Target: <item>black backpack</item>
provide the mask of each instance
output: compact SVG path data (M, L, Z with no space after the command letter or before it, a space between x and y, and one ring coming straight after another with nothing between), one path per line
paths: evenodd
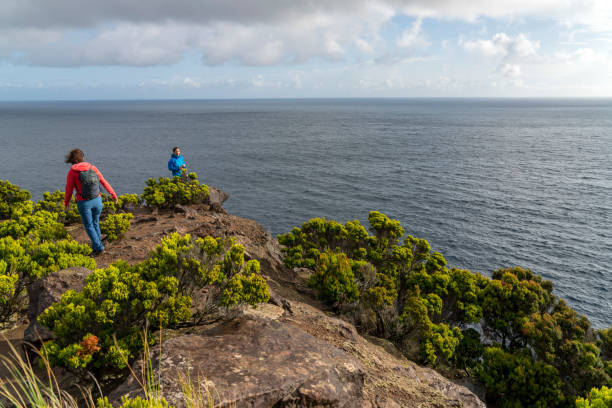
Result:
M90 200L99 196L100 192L99 180L97 174L91 167L87 170L79 172L79 179L81 183L81 195L84 200Z

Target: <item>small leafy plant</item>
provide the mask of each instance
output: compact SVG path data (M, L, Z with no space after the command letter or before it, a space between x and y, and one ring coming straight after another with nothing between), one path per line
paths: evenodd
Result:
M74 266L81 266L92 269L96 266L94 260L88 256L91 252L91 248L86 245L82 245L71 239L60 240L55 242L43 241L36 237L32 237L17 239L8 236L0 239L0 326L9 322L11 317L23 307L25 289L37 279L41 278L52 272Z
M28 214L32 211L30 199L31 196L29 191L23 190L18 186L11 183L7 180L0 180L0 220L12 218L24 214Z
M199 183L195 174L191 172L189 176L184 178L178 177L169 178L161 177L157 180L152 178L148 179L142 197L147 206L161 208L173 208L178 204L184 205L204 202L209 197L209 191L208 186Z
M129 213L123 213L121 214L109 214L100 224L100 228L102 233L107 235L107 239L110 241L114 241L120 239L130 227L130 220L133 218L133 214Z
M65 210L64 203L64 192L59 190L52 193L48 192L43 193L43 199L37 202L34 208L34 212L45 211L58 214L58 221L66 225L80 222L80 216L76 204L76 200L73 196L70 202L68 211Z
M270 299L266 280L259 273L259 263L255 260L244 262L244 248L233 241L208 237L194 239L188 235L182 236L175 233L164 238L145 262L133 266L120 261L107 268L96 270L88 276L85 286L81 292L67 291L62 297L60 302L51 306L39 317L39 321L51 329L56 335L56 340L45 343L43 351L53 365L61 365L77 371L91 367L100 369L114 367L120 369L126 367L126 359L131 360L144 346L139 333L146 328L170 327L190 320L198 308L192 309L192 294L199 288L207 287L212 294L212 302L219 307L231 307L242 304L255 305ZM98 340L94 347L85 347L91 343L92 335Z
M40 211L33 214L23 215L0 223L0 237L11 237L17 239L27 237L36 237L43 240L54 240L67 238L68 234L63 224L58 221L58 214L45 211Z
M137 207L141 205L141 198L136 194L126 194L118 196L117 203L115 203L111 196L106 194L102 194L103 208L103 215L108 214L114 214L121 211L126 211L130 206Z

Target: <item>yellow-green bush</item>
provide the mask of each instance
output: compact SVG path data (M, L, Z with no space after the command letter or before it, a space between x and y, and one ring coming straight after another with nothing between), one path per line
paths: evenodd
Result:
M343 253L336 253L331 251L327 251L319 255L315 272L309 279L308 284L318 291L322 299L330 302L349 303L358 299L359 293L354 274L348 257Z
M105 269L98 269L88 276L85 286L81 292L68 291L62 297L60 302L50 306L38 319L56 334L56 340L46 343L43 350L52 364L65 366L74 369L114 367L123 368L143 347L141 333L145 328L169 327L191 320L192 292L198 288L208 286L216 304L220 306L231 306L244 303L255 305L270 299L267 284L259 273L259 263L254 260L244 263L244 248L231 240L217 239L210 237L194 239L188 235L182 236L176 233L165 237L144 262L131 266L121 261ZM92 335L100 340L96 345L100 348L92 353L83 353L83 341Z
M600 389L594 388L589 392L588 398L578 398L576 401L576 408L612 408L612 388L604 386Z
M76 199L72 197L70 202L68 211L65 210L64 203L64 192L59 190L52 193L48 192L43 193L43 199L37 202L34 208L34 212L45 211L58 214L58 221L66 225L74 223L80 222L80 217L76 203Z
M103 209L103 215L116 213L119 211L124 211L130 206L140 206L142 201L140 197L136 194L126 194L118 196L117 203L114 202L113 198L109 195L102 193Z
M40 211L33 214L23 215L0 223L0 238L9 236L16 239L26 237L36 237L42 240L49 240L64 239L69 236L63 224L58 221L58 214L45 211Z
M447 267L444 256L432 250L426 240L408 236L401 240L404 231L399 222L374 211L369 214L369 233L356 220L342 224L316 217L278 237L287 267L309 267L313 272L311 282L321 297L333 303L348 292L355 301L348 307L337 309L354 320L357 326L372 334L392 340L411 357L418 351L422 362L442 366L446 369L457 368L477 376L487 389L488 405L493 407L570 406L578 395L584 396L591 388L612 384L612 330L593 331L587 318L578 314L553 294L552 283L544 280L528 269L517 267L494 270L491 279L466 270ZM318 259L329 259L331 253L338 260L321 264ZM420 349L415 351L415 340L419 341ZM352 276L347 265L352 265Z
M189 204L205 202L209 195L209 191L208 186L201 184L197 181L197 176L193 172L194 176L185 178L177 177L170 178L160 177L157 181L152 178L148 179L142 197L144 201L149 207L172 208L178 204Z
M0 239L0 325L6 324L14 313L20 310L23 306L22 302L25 289L37 279L43 277L52 272L74 266L81 266L89 268L95 268L95 261L88 256L91 252L91 248L70 239L53 242L49 241L43 241L36 237L16 239L9 236Z
M123 236L130 226L130 221L133 217L133 214L129 213L123 213L121 214L109 214L100 224L100 229L102 233L107 235L107 240L112 241L117 240Z
M162 397L152 398L154 397L142 399L139 395L134 398L130 398L123 396L121 400L121 404L115 408L174 408ZM103 399L99 399L97 403L97 408L114 408L114 406L109 402L107 396Z
M28 203L31 197L30 192L23 190L18 186L11 183L7 180L0 180L0 220L12 218L15 216L23 215L24 213L28 214L27 210L29 205ZM29 208L29 212L31 212L32 208ZM24 212L24 206L26 207Z

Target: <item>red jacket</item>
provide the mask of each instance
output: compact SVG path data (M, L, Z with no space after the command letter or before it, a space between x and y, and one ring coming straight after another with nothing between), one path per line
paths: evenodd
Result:
M81 195L81 183L79 179L79 172L91 169L94 170L98 177L101 184L114 199L118 197L108 182L104 178L98 169L94 166L86 162L82 162L73 165L67 175L67 179L65 191L65 198L64 202L65 206L68 206L74 189L76 189L76 201L85 201Z

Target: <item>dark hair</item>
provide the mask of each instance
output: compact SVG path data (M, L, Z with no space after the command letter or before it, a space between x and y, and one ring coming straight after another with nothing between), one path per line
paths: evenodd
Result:
M174 146L176 147L173 147L172 151L173 153L178 149L180 148L178 146Z
M84 155L83 151L77 148L72 150L71 150L66 157L65 162L68 163L76 164L84 161Z

